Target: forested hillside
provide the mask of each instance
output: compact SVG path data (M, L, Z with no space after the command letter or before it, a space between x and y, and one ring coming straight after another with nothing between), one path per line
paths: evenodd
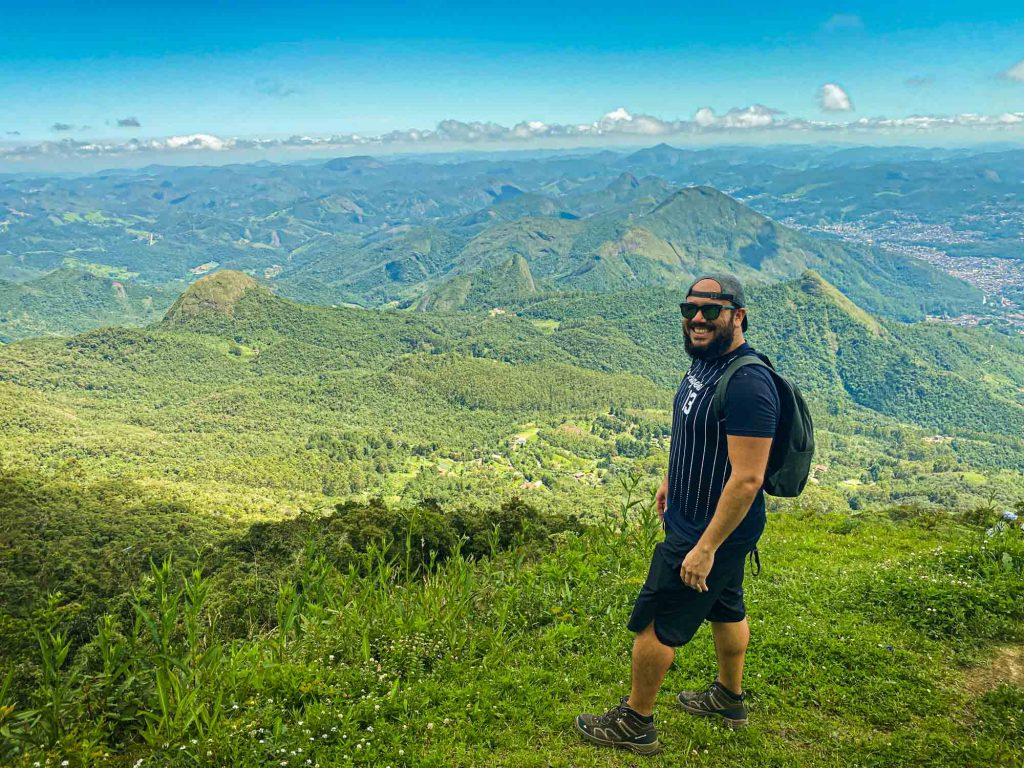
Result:
M678 313L673 292L653 289L594 297L586 293L537 299L500 313L429 314L304 306L279 298L244 274L220 272L195 284L169 311L166 320L145 330L107 329L64 340L40 340L7 346L0 355L0 374L12 420L50 418L49 427L19 435L10 452L23 465L59 467L60 457L46 448L47 441L70 430L54 413L90 414L74 419L73 440L124 455L122 474L160 477L170 462L179 476L226 488L232 482L316 493L357 492L378 486L388 470L415 473L439 455L464 461L504 452L526 423L552 426L583 421L592 435L599 414L637 412L616 429L626 442L667 424L667 403L687 364L679 339ZM797 281L752 291L751 340L806 389L826 431L879 430L884 442L901 429L918 429L913 456L945 467L944 480L961 465L1020 470L1019 436L1024 433L1024 382L1019 341L987 331L891 324L863 313L812 272ZM349 462L324 461L316 434L325 430L353 456ZM399 447L377 460L363 455L363 439L386 432ZM658 447L645 438L628 450L643 456ZM840 450L834 460L849 460L854 478L857 459ZM128 426L112 447L106 433ZM935 432L948 439L926 444L920 439ZM836 473L825 481L831 486L850 477ZM29 405L45 395L45 410ZM223 439L236 449L223 453ZM89 465L88 453L75 459Z
M117 274L118 270L88 269L71 267L58 269L25 283L0 282L0 343L27 337L53 335L71 335L102 325L145 325L159 320L177 294L171 287L141 286Z

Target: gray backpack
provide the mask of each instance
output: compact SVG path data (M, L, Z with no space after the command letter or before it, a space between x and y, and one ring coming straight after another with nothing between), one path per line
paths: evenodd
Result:
M813 422L808 406L796 385L787 378L776 372L770 360L765 356L755 353L740 356L729 365L717 385L713 408L719 420L724 414L726 393L729 382L736 371L747 365L759 365L769 369L775 382L780 404L780 413L765 475L764 490L770 495L782 497L796 497L802 492L808 480L814 448Z

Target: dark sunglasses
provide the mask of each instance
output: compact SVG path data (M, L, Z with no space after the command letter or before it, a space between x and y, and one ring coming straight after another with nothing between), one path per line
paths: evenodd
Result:
M699 311L702 314L703 318L709 322L714 322L719 316L723 310L729 309L734 310L740 308L734 305L728 305L710 304L700 305L690 302L684 302L679 305L683 317L688 320L693 320Z

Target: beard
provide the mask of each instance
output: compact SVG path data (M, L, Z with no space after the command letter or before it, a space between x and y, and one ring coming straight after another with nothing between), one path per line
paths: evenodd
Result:
M690 327L684 323L684 345L686 353L693 359L715 359L725 353L733 343L735 334L735 329L731 323L721 326L705 324L697 326L712 329L711 337L706 344L699 346L694 345L690 333Z

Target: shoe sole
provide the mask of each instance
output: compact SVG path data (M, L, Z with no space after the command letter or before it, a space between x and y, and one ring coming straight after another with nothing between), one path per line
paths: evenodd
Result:
M749 722L748 718L730 718L717 712L710 712L692 707L677 698L677 704L686 712L693 715L704 717L716 717L726 727L735 730L739 730L748 727Z
M587 732L580 726L578 722L575 722L576 731L586 740L597 745L622 749L646 756L653 755L660 752L662 749L660 742L654 742L650 744L637 744L629 742L614 742L599 738Z

